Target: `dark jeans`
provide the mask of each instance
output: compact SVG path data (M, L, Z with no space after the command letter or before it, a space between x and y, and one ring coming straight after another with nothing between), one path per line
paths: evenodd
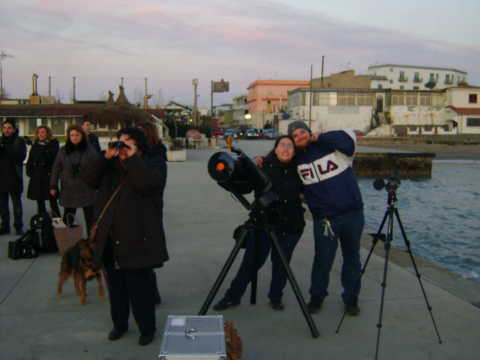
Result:
M87 207L83 207L83 209L84 217L87 229L87 234L89 235L94 222L94 211L93 206L89 206ZM76 213L77 208L65 208L64 211L64 217L63 215L64 222L70 224L71 220L72 222L72 217L70 216L67 217L68 214L72 214L74 217Z
M265 231L256 231L250 233L245 240L246 244L245 252L239 270L226 293L225 297L233 301L239 301L244 293L253 276L264 264L270 252L272 245L272 241ZM284 269L277 251L274 247L271 254L272 268L272 277L270 290L268 295L271 301L280 301L287 281L287 274ZM294 249L302 234L286 233L278 233L281 250L289 263Z
M313 215L314 229L315 253L311 277L311 284L310 293L312 297L318 297L323 298L328 295L329 276L339 242L342 250L343 262L341 273L341 280L343 288L342 298L345 304L351 304L357 302L360 289L360 284L359 280L361 268L360 255L360 241L364 224L364 219L363 210L357 210L328 219L336 236L332 238L325 234L325 229L324 218Z
M1 227L5 229L10 229L10 218L9 203L8 199L9 195L13 205L14 225L15 229L22 230L23 226L23 214L21 196L22 195L20 192L16 193L0 192L0 203Z
M130 305L141 335L150 335L154 333L156 329L154 294L152 283L152 271L150 268L136 269L115 269L112 263L106 263L105 268L107 275L107 283L109 291L110 307L111 316L114 328L121 331L128 329L128 322L130 310Z
M61 216L61 214L58 203L56 198L52 197L47 201L49 201L51 213L52 213L52 217L57 217ZM47 213L46 202L45 200L37 200L37 212L40 213Z

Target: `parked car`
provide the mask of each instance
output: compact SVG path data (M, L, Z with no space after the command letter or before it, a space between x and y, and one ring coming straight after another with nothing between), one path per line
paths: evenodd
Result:
M222 129L216 128L217 129L212 129L212 136L222 136L224 135L224 131Z
M223 135L225 137L230 137L237 138L238 129L232 128L230 129L226 129Z
M245 137L248 139L257 139L261 136L260 135L258 131L259 130L254 129L247 129Z
M280 136L278 132L273 129L265 129L263 132L263 134L264 138L271 139L275 139Z

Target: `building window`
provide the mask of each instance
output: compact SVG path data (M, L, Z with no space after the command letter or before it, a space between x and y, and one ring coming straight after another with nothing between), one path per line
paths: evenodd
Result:
M404 89L404 85L400 85L400 89L404 90L402 89Z
M406 95L406 105L409 106L414 106L418 105L417 94L418 93L410 93Z
M306 105L306 94L307 93L303 92L301 94L301 105L304 106Z
M355 94L353 93L338 93L337 98L337 105L340 106L355 106Z
M399 82L407 82L408 80L409 79L405 76L405 72L404 71L400 71L399 80L398 78Z
M63 118L52 118L51 121L51 127L53 134L58 135L65 135L65 130L66 132L65 125L65 119Z
M357 104L360 106L372 106L374 103L374 96L371 94L357 94Z
M382 84L378 84L377 88L379 89L383 89L383 85Z
M469 103L472 104L476 104L477 102L477 94L469 94Z
M419 90L419 86L415 86L414 85L413 90Z
M431 94L422 94L424 93L420 94L420 105L425 106L431 106L432 104L432 98Z
M403 94L394 94L396 95L392 95L392 105L404 105L404 98Z
M415 72L413 81L416 83L419 83L423 81L424 80L420 77L420 73L419 72Z
M313 99L313 106L328 106L329 104L329 94L327 93L315 93Z
M480 118L467 118L467 126L470 127L480 127Z

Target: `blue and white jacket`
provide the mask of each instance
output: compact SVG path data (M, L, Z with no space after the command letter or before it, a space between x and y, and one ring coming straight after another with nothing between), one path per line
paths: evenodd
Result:
M350 130L334 131L321 134L316 141L311 143L306 149L299 149L296 156L298 173L304 185L307 204L314 215L322 217L334 217L355 210L363 208L361 193L355 176L352 169L352 165L356 146L356 134Z

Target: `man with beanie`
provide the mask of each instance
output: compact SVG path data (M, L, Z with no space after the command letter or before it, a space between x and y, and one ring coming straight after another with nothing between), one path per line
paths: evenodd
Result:
M324 299L328 294L329 275L338 245L340 242L343 258L341 277L343 289L342 297L347 314L354 316L359 313L358 300L360 289L360 283L359 279L361 270L360 253L360 240L364 225L363 204L359 187L352 169L353 160L356 144L356 137L354 132L350 130L331 131L313 137L309 127L303 121L295 121L288 126L288 134L293 137L297 149L296 153L297 171L304 185L305 198L313 216L315 248L315 253L311 276L310 301L308 305L309 312L316 313L321 309Z
M1 220L0 231L0 235L4 235L10 233L9 195L12 201L14 218L14 225L17 235L23 234L23 215L21 199L21 195L23 191L23 162L26 156L26 145L24 139L18 136L18 130L13 120L5 120L2 126L2 136L0 139L0 169L2 169L2 176L0 176L0 214Z

